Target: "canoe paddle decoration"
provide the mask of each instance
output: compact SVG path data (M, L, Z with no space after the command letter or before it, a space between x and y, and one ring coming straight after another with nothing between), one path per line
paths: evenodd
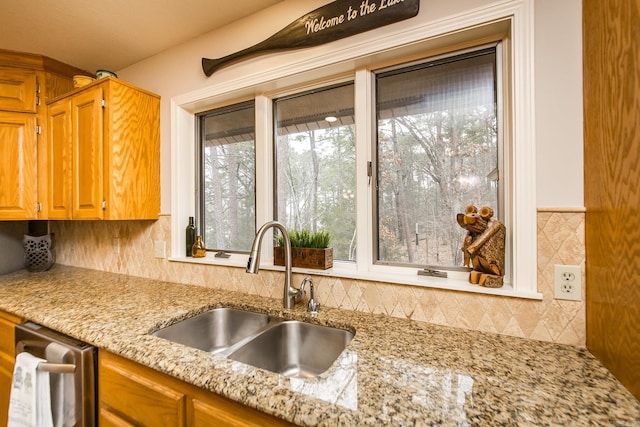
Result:
M234 62L263 53L317 46L397 22L411 18L417 15L419 11L420 0L336 0L301 17L267 39L255 45L232 54L216 59L202 58L202 65L205 75L209 76L220 68Z

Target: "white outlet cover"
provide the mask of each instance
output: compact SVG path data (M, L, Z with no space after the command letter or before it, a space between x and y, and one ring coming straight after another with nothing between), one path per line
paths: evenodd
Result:
M115 254L120 254L120 238L118 237L113 237L112 240L112 252Z
M582 301L582 278L581 267L576 265L554 265L554 295L555 299L578 301Z
M166 242L164 241L154 241L154 254L155 258L166 258Z

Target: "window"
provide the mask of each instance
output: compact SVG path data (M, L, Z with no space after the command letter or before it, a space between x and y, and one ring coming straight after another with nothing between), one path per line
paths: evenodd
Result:
M172 98L172 256L184 262L184 227L189 216L197 212L209 249L235 249L229 259L209 257L190 261L243 267L256 226L277 218L289 228L329 228L334 235L334 268L324 275L538 299L543 295L537 291L534 115L532 17L530 4L505 2L482 14L469 14L463 26L453 31L427 23L408 32L381 33L354 46L345 41L329 53L298 52L304 60L270 66L232 80L213 77L209 86ZM491 290L468 284L464 274L452 271L446 279L415 274L424 265L461 265L462 230L454 218L470 204L491 206L507 227L505 287ZM205 129L204 117L226 124L206 134L229 133L217 143L224 155L217 159L222 166L215 181L212 167L208 183L220 182L220 202L216 207L215 188L208 189L203 177L194 182L194 158L202 159L186 141L193 139L196 124ZM243 171L238 177L238 198L228 178L232 172L229 144L242 140L249 144L241 155ZM229 239L234 206L248 215L237 220L246 238ZM217 113L231 113L251 106L244 118L226 121ZM263 244L262 268L271 268L272 246ZM249 97L255 97L251 104L234 104ZM331 115L339 120L332 125L325 119ZM193 193L200 204L194 212ZM200 113L214 106L231 106Z
M275 194L276 212L275 217L289 229L325 230L331 233L334 259L350 261L355 260L355 237L356 223L355 200L355 140L354 117L354 85L350 83L280 98L274 101L276 176Z
M200 131L200 178L201 186L199 223L202 235L208 250L216 250L249 252L256 231L255 216L255 111L253 102L205 112L198 116Z
M377 156L377 202L376 207L377 263L462 266L461 244L465 232L456 222L455 217L469 205L490 206L498 214L498 150L496 84L496 48L491 48L377 73L376 78Z

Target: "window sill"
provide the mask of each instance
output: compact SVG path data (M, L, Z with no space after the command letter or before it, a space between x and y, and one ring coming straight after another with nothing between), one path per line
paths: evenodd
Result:
M317 276L333 277L358 280L364 280L385 283L416 286L455 291L501 296L541 300L543 296L538 292L534 293L518 291L508 284L500 288L486 288L468 283L464 274L457 273L457 277L442 278L417 275L417 268L407 268L407 273L398 273L397 269L392 273L382 271L383 267L376 267L376 271L360 271L356 270L355 264L344 262L334 262L334 268L324 270L293 268L293 273ZM203 258L173 257L168 261L218 266L246 268L249 255L232 254L230 258L215 258L212 253ZM275 266L270 262L261 262L260 269L272 271L285 271L283 266Z

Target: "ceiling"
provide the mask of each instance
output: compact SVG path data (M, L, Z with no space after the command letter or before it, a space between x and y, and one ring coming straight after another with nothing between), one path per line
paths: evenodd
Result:
M34 53L50 57L91 72L101 69L117 71L167 49L278 3L283 0L241 0L241 8L238 0L102 0L95 1L79 0L0 0L0 49Z

